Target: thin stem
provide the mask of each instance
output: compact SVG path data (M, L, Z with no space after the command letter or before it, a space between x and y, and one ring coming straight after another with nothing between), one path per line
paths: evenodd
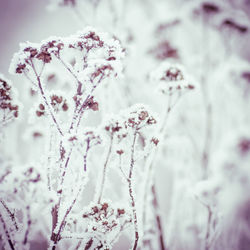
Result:
M146 223L147 213L147 202L148 192L149 190L152 194L153 198L153 205L156 223L158 228L159 238L160 245L162 250L166 249L164 242L163 231L163 229L161 221L161 217L159 214L159 210L158 199L156 194L155 185L155 179L152 177L154 176L153 171L154 162L155 162L158 152L159 148L157 147L154 152L154 153L152 157L148 159L146 170L146 176L144 193L143 204L143 225L147 224ZM166 126L170 113L175 106L178 102L180 98L180 96L178 96L176 100L172 103L172 96L169 96L167 108L165 112L163 120L158 130L158 133L161 138L163 138L165 133L164 130ZM153 179L152 181L150 180Z
M44 91L42 86L40 77L37 72L34 65L32 60L31 59L31 63L32 69L33 69L36 76L39 89L43 99L48 109L52 119L56 126L59 133L63 136L63 135L62 131L55 117L51 107L47 99Z
M205 208L206 206L206 208L208 212L207 223L205 239L205 248L203 249L208 250L210 249L210 243L211 229L210 231L211 227L212 220L213 214L213 212L210 206L204 202L197 196L194 197L197 199Z
M15 248L12 240L11 239L10 235L8 231L7 226L3 218L1 212L0 214L0 221L2 222L3 228L4 231L7 238L8 242L9 245L12 250L15 250Z
M213 214L210 207L208 206L207 205L208 213L208 217L207 226L205 240L205 250L209 250L210 248L210 243L209 245L210 238L210 234L211 234L210 230L211 226L212 216Z
M15 218L15 214L11 212L6 203L1 199L0 200L0 201L3 206L13 222L15 226L15 229L18 230L18 227L17 222Z
M155 185L154 182L151 188L151 189L153 196L153 204L156 220L159 236L160 246L161 246L161 250L165 250L166 249L164 241L163 232L162 224L161 222L161 218L159 214L159 206L157 196L157 194L155 189Z
M26 245L28 241L28 236L30 231L32 220L31 222L30 211L30 207L28 206L26 207L27 213L27 228L25 232L23 243L25 245Z
M134 156L135 152L135 146L136 138L138 133L137 128L136 131L134 133L134 135L131 150L130 168L128 180L128 185L130 200L130 202L132 209L133 216L134 230L135 237L133 245L133 250L136 250L137 248L138 243L139 239L138 224L137 213L136 209L135 200L133 192L132 183L133 172L134 168L135 160Z
M108 162L110 158L112 150L113 142L113 132L111 135L110 144L107 155L104 165L102 174L102 178L101 182L100 191L98 198L98 203L100 204L102 197L104 189L104 188L106 177L107 168Z
M67 64L60 58L62 57L57 56L56 57L62 64L67 70L75 79L77 82L77 83L82 85L82 84L79 79L78 79L76 75L73 71L73 70L69 68Z
M119 155L119 168L122 174L122 175L127 182L128 180L128 178L125 173L123 169L122 168L122 163L121 165L122 162L121 155Z

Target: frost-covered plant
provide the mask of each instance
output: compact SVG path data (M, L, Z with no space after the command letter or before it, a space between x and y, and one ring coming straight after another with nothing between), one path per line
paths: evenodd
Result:
M247 1L186 1L138 0L134 1L120 0L51 0L51 7L56 7L53 16L60 26L57 32L72 32L78 25L71 17L73 13L78 17L79 25L89 24L111 32L114 39L107 38L91 28L87 39L87 33L66 38L53 38L38 44L27 43L15 60L12 71L29 79L32 89L28 89L19 79L15 86L22 92L24 113L13 97L12 106L18 105L18 112L23 119L4 129L8 136L2 138L0 161L0 190L1 194L0 247L11 248L37 248L36 242L43 242L43 248L78 249L129 249L131 242L134 249L189 250L248 249L250 240L248 216L249 210L249 135L249 53L248 49L249 35L249 17ZM123 72L124 78L111 80L115 74L120 75L120 60L124 51L126 55ZM147 118L153 116L150 109L158 112L157 124L147 124ZM29 168L34 174L39 173L39 181L29 183ZM68 17L64 28L60 18L62 13ZM16 178L19 192L12 191ZM142 105L131 106L135 103L147 103L147 107ZM118 44L114 48L108 48L113 42ZM39 77L44 95L39 88ZM227 140L236 135L232 143ZM114 51L120 51L118 56L114 55ZM50 32L49 24L45 31ZM30 184L23 187L22 182ZM32 191L36 197L32 200ZM42 193L37 192L40 186ZM23 202L18 202L20 196Z
M151 77L153 81L159 82L159 91L160 91L164 94L166 94L173 95L174 93L183 91L187 89L193 89L194 85L190 83L190 80L187 75L184 68L180 65L171 64L168 62L164 62L152 73Z
M90 150L93 147L101 143L100 136L95 134L92 129L83 131L79 129L84 112L87 110L98 111L98 104L94 99L94 92L97 87L107 79L115 77L121 73L121 60L123 56L122 49L118 41L108 37L106 34L97 32L90 27L72 36L63 38L55 37L45 40L38 44L30 43L21 44L20 51L14 55L10 68L10 73L20 74L30 81L32 87L38 94L38 102L31 111L31 115L50 128L50 130L46 132L46 126L43 132L47 138L50 138L48 156L43 158L42 174L37 175L37 179L31 180L32 183L40 182L40 175L47 176L43 181L46 186L48 191L56 194L56 199L53 200L51 237L52 247L54 250L60 240L67 219L86 183L87 179L87 157ZM62 90L58 92L57 90L51 91L44 80L44 73L48 67L54 67L60 71L63 71L69 75L71 84L69 93ZM18 106L12 106L9 92L10 88L4 80L0 80L4 89L0 92L3 97L3 108L7 107L11 111L15 111L12 116L17 117ZM35 195L34 191L27 189L21 189L23 181L16 183L21 193ZM29 243L28 237L31 225L31 219L28 219L28 227L23 246ZM20 207L21 212L34 207L28 205L28 209L24 207ZM13 247L18 244L16 238L12 242ZM14 191L14 198L10 202L16 201L16 194ZM27 173L33 173L33 168L29 169ZM26 224L23 218L22 223ZM74 156L75 161L71 161ZM79 165L82 160L83 163Z
M12 83L8 80L1 74L0 75L0 113L1 111L0 123L2 128L4 126L13 120L18 117L19 107L16 98L16 90L12 87Z
M156 124L156 120L149 110L143 105L138 104L128 109L123 111L117 116L112 117L106 120L103 126L109 138L109 148L103 171L101 181L102 179L98 199L98 203L100 203L102 198L106 177L107 169L107 165L113 151L119 158L118 164L121 175L127 184L127 186L132 214L132 219L134 226L134 238L133 249L137 249L139 238L138 214L137 209L134 186L135 179L134 174L137 162L142 158L148 156L148 152L152 150L152 145L156 146L158 143L158 139L149 134L144 134L151 126ZM147 150L149 146L151 150ZM143 143L139 140L142 139Z

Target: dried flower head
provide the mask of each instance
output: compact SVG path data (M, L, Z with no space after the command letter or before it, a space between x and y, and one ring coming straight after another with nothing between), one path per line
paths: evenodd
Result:
M130 129L139 131L140 129L156 124L156 120L149 110L148 108L141 104L136 104L127 109L121 111L119 115L108 117L104 122L102 126L107 134L115 136L120 141L127 137L128 134Z
M130 221L131 220L130 215L128 215L125 209L122 209L110 204L106 202L105 202L101 204L92 205L89 209L84 212L82 216L83 216L84 220L88 220L88 231L93 233L101 242L103 238L109 239L107 234L118 232L119 232L124 224L125 223ZM103 236L106 235L105 237Z
M149 110L149 109L145 107L146 106L140 104L136 104L128 109L129 110L125 111L123 115L124 117L125 123L124 121L125 128L129 127L139 129L143 128L143 127L152 125L156 124L156 120Z
M123 51L118 40L114 40L104 33L97 32L92 27L88 27L72 36L62 38L58 37L52 37L39 43L28 43L20 44L20 50L14 56L10 68L10 72L14 74L23 74L23 73L31 78L43 72L44 71L38 72L38 68L44 68L44 66L55 61L61 62L64 55L68 53L75 60L74 69L71 69L70 62L63 62L74 75L77 81L86 82L91 82L93 87L96 87L99 82L110 76L117 76L117 74L121 74L121 59L124 55Z
M151 76L152 81L156 81L160 83L159 89L162 93L167 94L173 94L174 92L178 92L184 90L190 90L194 89L194 85L189 84L189 79L183 67L179 65L176 64L172 65L167 62L165 62L160 65L158 69L153 72Z
M18 105L14 103L14 99L13 101L14 95L12 85L9 80L6 80L1 74L0 76L0 108L1 116L0 121L3 125L9 122L18 117L18 113L19 109Z

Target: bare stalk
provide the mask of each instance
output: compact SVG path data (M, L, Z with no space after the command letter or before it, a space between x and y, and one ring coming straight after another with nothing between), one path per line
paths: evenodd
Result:
M3 228L4 231L7 238L8 242L9 245L12 250L15 250L15 248L12 240L10 236L10 234L8 230L7 226L3 218L1 212L0 214L0 221L2 222Z
M104 188L106 177L107 168L108 162L110 158L112 150L113 144L113 134L112 132L111 136L109 149L107 154L103 169L102 176L101 184L100 188L100 192L98 198L98 203L100 204L102 197L104 189Z
M27 226L24 237L23 244L26 245L28 241L28 236L30 231L31 223L32 223L30 215L30 207L28 206L26 207L27 213Z
M15 214L11 212L9 208L5 202L1 199L0 198L0 202L5 209L10 218L13 222L16 230L20 229L18 227L18 226L15 216Z
M205 242L205 250L209 250L210 248L210 237L211 233L210 231L211 227L212 217L213 214L211 209L208 205L207 207L208 212L207 225L206 231Z
M135 151L135 145L136 139L138 132L137 128L136 131L134 133L133 141L131 149L131 153L130 168L128 180L128 185L130 200L131 205L132 209L133 217L134 231L135 237L133 245L133 250L136 250L137 248L138 243L139 239L138 224L137 214L135 202L134 194L133 194L132 181L134 167L135 161L134 155Z
M155 216L158 230L160 245L162 250L168 249L165 246L163 235L163 230L162 225L161 218L159 214L159 206L158 202L157 195L155 188L155 184L154 182L151 188L151 189L153 196L153 204Z

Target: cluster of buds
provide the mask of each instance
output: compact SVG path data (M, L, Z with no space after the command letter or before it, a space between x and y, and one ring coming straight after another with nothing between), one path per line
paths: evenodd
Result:
M118 134L122 129L123 128L123 124L118 120L120 119L115 120L117 119L110 119L106 122L105 123L105 131L106 131L110 134L114 134L114 133Z
M30 68L34 67L34 60L36 59L41 61L45 64L50 63L52 59L52 55L54 55L58 57L60 56L60 51L64 48L64 43L60 40L62 39L54 38L56 39L51 39L44 41L41 45L39 44L35 44L29 43L25 44L21 44L21 51L16 54L15 55L13 59L13 65L10 67L15 67L10 70L14 73L20 74L29 72Z
M92 110L94 111L98 111L99 110L99 106L98 102L95 101L93 97L93 95L89 100L87 104L87 107Z
M86 142L87 142L89 148L90 148L99 144L101 144L102 141L100 135L97 135L94 131L90 130L88 130L88 131L84 133L84 137Z
M89 225L89 229L90 233L91 231L98 234L105 234L111 232L116 229L120 229L120 227L124 221L128 219L128 214L127 216L125 209L115 208L108 203L104 203L95 205L89 209L91 210L84 213L83 212L83 217L84 219L88 219L90 221Z
M56 113L57 112L63 111L65 112L69 109L66 99L61 96L59 96L54 94L50 96L50 103ZM45 111L45 105L41 103L40 103L37 110L36 111L36 115L39 117L44 116L46 112Z
M188 80L188 78L183 67L179 65L172 65L167 62L165 62L161 64L159 68L152 73L151 77L153 81L161 82L160 83L160 88L159 86L160 91L164 94L173 94L174 92L178 92L184 90L190 90L194 89L194 85L191 85Z
M135 104L137 105L134 105L128 109L124 110L116 117L113 117L104 122L105 126L104 125L105 131L106 131L110 134L116 134L119 139L125 138L127 135L128 131L130 128L134 129L139 130L145 127L156 124L157 122L153 115L148 110L145 106L140 104Z
M149 112L145 107L144 105L134 105L129 109L129 113L125 116L125 128L132 127L130 128L134 128L138 130L144 127L156 124L156 120Z
M93 49L98 49L96 48L102 47L104 46L104 42L94 31L90 31L89 33L82 35L79 36L77 40L76 40L71 44L68 46L71 48L75 48L80 50L81 51L85 50L88 52Z
M81 146L85 146L83 145L87 144L87 148L88 150L93 147L97 145L102 143L102 141L101 137L97 132L92 129L90 129L86 128L84 133L80 135L76 136L70 136L68 140L69 142L76 143L80 143Z
M121 60L124 55L124 53L120 45L119 41L108 37L108 35L104 33L98 33L92 28L89 27L84 30L72 36L63 38L53 37L43 41L39 44L29 43L21 44L19 52L14 55L10 68L10 72L14 74L20 74L25 73L26 76L30 72L37 74L37 67L40 62L45 65L52 62L54 59L61 60L64 54L70 54L76 61L74 70L75 77L79 78L81 82L92 82L92 84L97 85L97 82L111 75L115 76L121 72ZM66 64L71 65L68 61Z
M61 110L65 112L68 110L68 105L65 98L64 100L62 96L53 95L49 98L51 99L51 104L55 111L57 112Z
M0 75L0 104L1 116L2 116L1 120L4 124L5 123L13 119L18 117L18 105L13 104L13 97L12 88L10 84Z

